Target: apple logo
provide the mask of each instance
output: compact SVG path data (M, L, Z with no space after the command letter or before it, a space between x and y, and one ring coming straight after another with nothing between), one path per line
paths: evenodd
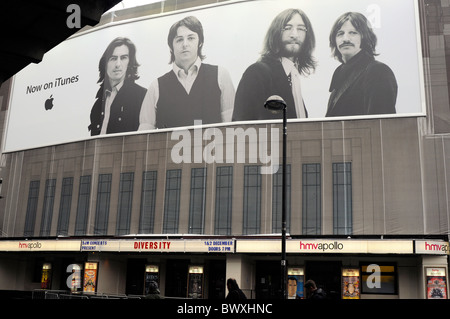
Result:
M53 99L52 94L45 102L45 109L48 110L52 109L53 107Z

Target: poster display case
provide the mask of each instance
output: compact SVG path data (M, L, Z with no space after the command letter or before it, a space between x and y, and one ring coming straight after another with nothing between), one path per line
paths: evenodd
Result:
M303 299L305 298L304 291L304 268L300 267L289 267L287 272L288 288L288 299Z
M202 299L203 297L203 288L204 270L203 266L200 266L196 265L194 266L189 266L188 275L188 292L187 297L189 298L198 299Z
M426 269L426 299L448 299L447 286L447 282L446 269L442 267L430 267Z
M96 262L86 262L84 268L83 290L83 292L91 293L95 293L97 290L98 268L98 263Z
M342 299L360 299L360 273L358 268L342 268Z
M51 283L52 267L51 263L44 263L42 267L41 285L41 289L50 289L51 287Z
M151 264L153 265L146 265L145 267L144 290L144 294L146 295L150 293L150 283L155 282L158 286L159 288L159 266L157 265Z

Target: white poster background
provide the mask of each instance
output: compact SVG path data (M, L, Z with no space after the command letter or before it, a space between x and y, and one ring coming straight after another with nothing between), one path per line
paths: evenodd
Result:
M264 37L273 18L286 8L301 8L311 20L316 39L315 57L318 63L315 73L302 79L302 90L309 117L306 121L325 120L331 77L339 62L332 57L329 45L329 35L332 25L341 14L350 11L362 12L371 21L378 40L376 59L387 64L393 71L398 82L397 114L380 116L425 116L422 65L417 2L410 0L315 0L258 0L254 1L239 1L114 23L76 35L62 43L47 53L39 64L31 64L15 76L11 97L3 151L8 152L82 140L91 138L88 129L90 112L98 89L98 61L110 42L118 36L129 37L136 44L140 78L135 82L148 89L151 82L170 70L167 36L171 25L189 15L196 16L202 23L205 37L203 52L206 56L205 63L219 65L227 69L236 89L243 73L247 67L258 59L262 48ZM57 78L73 78L78 80L64 85L57 85ZM54 108L45 110L45 102L52 95ZM41 89L32 93L29 89L40 84ZM133 132L124 134L137 134Z

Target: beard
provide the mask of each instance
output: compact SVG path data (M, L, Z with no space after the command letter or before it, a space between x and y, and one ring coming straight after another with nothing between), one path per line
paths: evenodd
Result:
M284 41L282 44L282 48L281 52L282 56L289 58L294 58L299 56L302 46L303 43L299 41Z

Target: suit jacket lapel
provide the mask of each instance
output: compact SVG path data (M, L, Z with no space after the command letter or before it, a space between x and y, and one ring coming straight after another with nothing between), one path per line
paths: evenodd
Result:
M331 93L328 105L328 112L334 108L341 97L359 78L366 70L370 63L374 58L365 54L366 53L362 51L357 55L350 61L351 65L348 64L349 70L345 70L346 65L341 65L336 71L336 73L340 72L344 73L339 76L339 78L335 78L336 74L333 77L332 82L330 88ZM342 85L339 85L338 81L343 81Z
M287 108L288 117L297 117L297 113L295 109L294 99L289 81L284 70L283 66L279 60L273 60L274 71L276 81L279 83L278 86L280 90L280 96L283 97L288 105Z
M367 68L361 68L353 72L345 79L343 84L339 87L333 89L331 93L328 106L328 110L332 110L336 105L340 98L348 89L352 84L356 82L356 81L365 70Z

